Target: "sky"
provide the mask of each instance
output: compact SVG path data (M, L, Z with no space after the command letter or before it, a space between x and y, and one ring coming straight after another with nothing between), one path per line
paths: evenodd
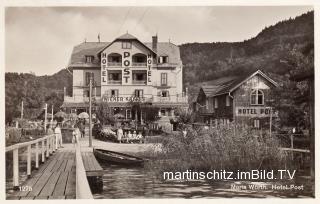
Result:
M177 45L195 42L233 42L242 41L254 37L264 28L280 21L295 17L314 9L310 6L275 6L271 7L243 6L219 6L191 7L7 7L5 11L5 72L21 72L28 73L32 72L38 75L51 75L67 67L73 47L85 41L90 42L97 42L99 33L101 41L111 42L117 37L127 32L135 36L142 42L150 42L153 35L158 34L158 41L169 41Z

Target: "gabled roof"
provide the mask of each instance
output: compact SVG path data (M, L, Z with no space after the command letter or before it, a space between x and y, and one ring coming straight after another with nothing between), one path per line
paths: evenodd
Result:
M99 67L101 66L98 55L99 52L104 49L109 45L112 43L110 42L84 42L74 47L71 56L69 63L69 68L76 67ZM160 56L165 55L169 57L169 62L168 64L164 64L164 66L171 65L177 65L181 63L180 52L179 47L169 42L158 42L157 45L157 50L158 56ZM90 55L94 56L94 59L92 63L86 63L85 58L86 55ZM150 42L145 42L147 43L143 43L147 48L151 50L152 48L152 43ZM130 37L125 34L126 36L122 35L125 37ZM119 38L122 37L121 35Z
M149 50L154 54L156 55L157 53L151 48L147 46L143 43L137 39L137 38L132 35L128 33L127 33L125 34L124 34L117 38L106 46L99 50L96 54L97 55L98 55L104 50L114 43L115 42L121 40L119 41L124 40L134 40L138 42L143 45L143 46Z
M128 33L127 33L125 34L124 34L116 38L116 39L121 40L136 40L138 39L134 36Z
M100 62L98 57L96 55L97 52L101 49L111 43L109 42L84 42L74 47L72 53L69 63L69 67L95 67L100 66ZM94 56L94 59L92 63L88 64L86 62L85 56L90 56L88 55Z
M201 88L204 92L207 97L211 97L230 93L237 89L240 86L248 80L254 76L258 74L260 75L276 87L279 85L261 71L257 70L251 74L239 77L240 76L231 76L225 77L207 82L204 82Z

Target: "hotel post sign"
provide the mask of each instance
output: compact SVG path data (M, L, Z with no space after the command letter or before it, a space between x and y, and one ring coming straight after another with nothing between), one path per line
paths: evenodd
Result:
M122 83L125 84L131 84L131 71L129 67L131 66L132 62L131 57L131 53L127 51L125 51L124 53L123 51L122 60L122 66L124 67L122 75Z
M152 55L150 52L147 56L147 85L151 85L152 80L151 77L151 71L152 73L151 69L153 60Z
M270 117L271 111L274 116L276 115L275 110L274 110L270 107L260 107L251 106L247 107L236 107L236 108L235 112L236 116L243 117Z

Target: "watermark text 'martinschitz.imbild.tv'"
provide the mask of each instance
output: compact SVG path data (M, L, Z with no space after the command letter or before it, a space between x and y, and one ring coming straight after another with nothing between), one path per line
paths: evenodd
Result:
M185 171L179 171L173 172L167 171L163 172L163 179L166 180L259 180L263 179L272 180L276 180L287 179L291 180L295 177L296 170L269 170L271 171L263 170L258 170L244 171L236 170L238 171L215 170L206 172L198 171L187 170Z

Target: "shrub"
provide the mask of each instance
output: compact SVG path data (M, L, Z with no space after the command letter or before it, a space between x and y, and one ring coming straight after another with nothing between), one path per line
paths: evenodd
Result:
M190 127L187 130L187 135L184 137L182 133L177 134L166 137L162 143L161 151L151 152L153 159L149 162L148 167L158 171L176 171L195 170L200 171L225 170L234 171L238 170L245 171L249 171L254 169L269 170L283 169L289 165L286 154L279 149L279 141L274 137L270 137L267 132L257 132L247 129L237 127L236 132L231 124L229 127L223 127L206 130L195 130Z

